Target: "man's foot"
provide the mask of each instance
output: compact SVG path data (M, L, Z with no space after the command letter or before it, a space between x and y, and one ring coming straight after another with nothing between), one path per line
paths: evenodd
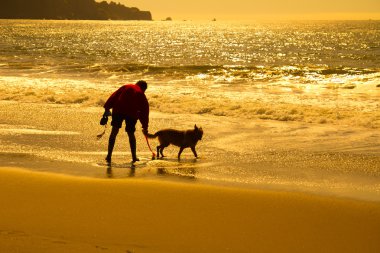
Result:
M107 163L111 163L111 157L107 155L107 157L105 159Z
M134 159L133 157L132 163L134 163L140 161L140 159L136 157Z

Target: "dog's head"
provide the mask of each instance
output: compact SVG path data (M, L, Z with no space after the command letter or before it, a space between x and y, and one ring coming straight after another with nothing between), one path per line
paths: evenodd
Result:
M196 136L198 140L201 140L203 135L203 130L200 126L199 129L195 124L194 129L195 136Z

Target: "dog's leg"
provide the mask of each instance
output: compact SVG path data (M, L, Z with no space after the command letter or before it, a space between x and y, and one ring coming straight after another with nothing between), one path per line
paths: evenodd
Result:
M198 158L197 153L195 149L195 147L191 147L191 149L195 157Z
M183 151L185 147L180 147L180 149L178 155L178 160L180 160L180 156Z
M163 150L171 144L169 143L161 143L160 148L160 152L162 159L164 157Z
M163 151L165 147L166 146L163 146L160 151L162 159L164 157L163 152Z
M160 156L160 150L161 146L159 146L161 145L157 146L156 150L157 148L157 158L161 157Z

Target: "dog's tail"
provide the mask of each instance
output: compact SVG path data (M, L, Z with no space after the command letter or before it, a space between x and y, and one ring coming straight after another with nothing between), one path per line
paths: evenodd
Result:
M149 133L145 136L150 139L153 139L159 136L158 135L159 132L154 133L156 134L149 134Z

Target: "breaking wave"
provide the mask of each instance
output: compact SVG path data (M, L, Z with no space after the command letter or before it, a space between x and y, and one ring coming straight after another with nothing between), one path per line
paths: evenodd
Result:
M370 90L365 90L361 87L350 89L345 88L344 84L340 86L334 86L334 90L329 86L318 86L314 91L307 86L301 87L295 84L289 87L289 83L275 86L259 86L255 87L246 85L236 86L215 87L198 81L198 85L173 82L169 84L157 82L150 85L147 94L151 108L156 111L179 114L205 114L240 118L245 119L255 119L286 121L293 121L324 124L339 124L358 125L373 128L380 128L380 113L378 99L379 89L374 84ZM101 83L90 80L56 79L48 78L12 77L0 77L0 100L29 102L102 107L105 101L112 92L119 87L122 83L105 82ZM357 92L363 95L362 91L367 93L364 99L359 100Z

